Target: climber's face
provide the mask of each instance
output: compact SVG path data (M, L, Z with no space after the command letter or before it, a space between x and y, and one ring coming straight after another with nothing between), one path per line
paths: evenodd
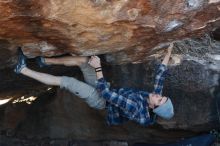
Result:
M149 103L153 109L154 108L155 108L163 104L167 101L168 98L164 96L158 95L160 94L150 93L149 96Z

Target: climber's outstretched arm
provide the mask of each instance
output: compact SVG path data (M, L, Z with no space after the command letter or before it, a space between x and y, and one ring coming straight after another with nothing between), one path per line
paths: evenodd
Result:
M169 61L173 47L173 43L171 43L167 50L167 53L164 58L162 62L162 64L167 65Z

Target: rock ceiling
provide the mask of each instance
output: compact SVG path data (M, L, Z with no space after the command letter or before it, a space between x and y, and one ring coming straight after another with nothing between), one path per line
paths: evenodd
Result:
M121 63L134 62L141 62L154 52L164 44L189 37L199 36L204 33L217 28L220 22L220 1L218 0L128 0L38 0L2 0L0 3L0 56L4 58L0 62L9 65L14 64L14 58L17 46L22 46L25 53L28 57L33 57L41 55L46 56L57 56L65 54L82 55L88 56L96 54L108 54L109 62Z

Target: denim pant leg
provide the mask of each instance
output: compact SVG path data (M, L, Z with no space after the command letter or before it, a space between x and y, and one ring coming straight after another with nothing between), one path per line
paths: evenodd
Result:
M83 99L90 107L98 109L104 109L105 107L105 102L106 102L103 98L99 96L99 94L95 88L87 84L76 79L72 77L69 77L63 76L61 80L60 88L61 87L66 89L72 93Z

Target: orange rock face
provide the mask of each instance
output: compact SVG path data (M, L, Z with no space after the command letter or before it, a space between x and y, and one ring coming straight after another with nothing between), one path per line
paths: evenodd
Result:
M22 46L25 54L30 57L33 57L41 55L46 56L56 56L71 53L77 55L83 55L87 56L97 54L109 54L109 61L118 63L135 62L141 62L146 59L149 55L155 53L155 48L160 48L161 45L188 37L198 36L217 27L220 23L220 0L142 0L54 0L0 0L0 35L1 39L0 44L2 50L10 50L7 59L13 58L17 46Z

